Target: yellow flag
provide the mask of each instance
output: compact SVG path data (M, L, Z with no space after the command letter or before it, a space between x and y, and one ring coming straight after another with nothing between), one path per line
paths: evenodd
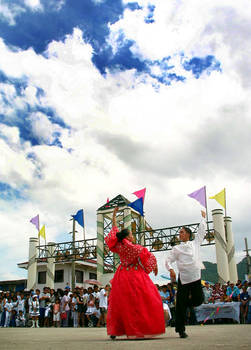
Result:
M220 192L215 195L216 196L209 197L210 199L214 199L221 205L226 209L225 206L225 188Z
M39 236L43 237L45 241L46 238L45 233L45 225L43 225L39 232Z

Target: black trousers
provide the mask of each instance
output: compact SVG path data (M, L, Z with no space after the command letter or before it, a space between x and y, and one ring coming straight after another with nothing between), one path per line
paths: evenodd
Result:
M185 330L186 311L188 306L197 306L201 305L204 301L204 295L201 284L201 280L197 280L197 281L186 284L182 284L179 277L178 282L178 284L176 300L176 321L175 326L176 332L184 332Z

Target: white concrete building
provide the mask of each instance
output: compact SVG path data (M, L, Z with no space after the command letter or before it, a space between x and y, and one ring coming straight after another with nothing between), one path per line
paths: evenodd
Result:
M86 280L91 279L97 279L97 265L96 261L92 260L86 260L84 261L75 261L75 270L76 286L87 288L89 285L83 282ZM71 271L72 273L71 265L71 261L56 261L55 264L54 289L64 289L68 282L71 287ZM37 268L35 288L42 290L44 286L48 286L48 281L46 280L47 276L47 262L37 262ZM28 270L28 261L23 263L19 263L18 267L23 269Z

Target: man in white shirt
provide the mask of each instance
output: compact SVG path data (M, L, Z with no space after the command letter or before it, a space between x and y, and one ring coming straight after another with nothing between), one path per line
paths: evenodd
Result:
M170 276L172 280L176 280L176 275L172 265L175 261L179 272L177 295L176 300L176 331L182 339L188 336L185 332L185 326L186 310L188 306L198 306L202 304L204 300L204 296L201 284L201 269L203 265L200 259L200 246L206 233L206 220L205 222L206 213L202 210L202 220L198 228L198 231L195 235L194 241L192 240L193 234L191 230L187 227L182 227L179 236L181 244L173 247L166 261L166 267L170 272Z

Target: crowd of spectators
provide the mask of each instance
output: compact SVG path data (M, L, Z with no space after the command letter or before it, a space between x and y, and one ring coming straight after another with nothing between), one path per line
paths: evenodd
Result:
M0 292L0 326L3 327L67 327L106 327L106 317L110 287L109 284L103 288L100 288L96 285L87 289L76 287L72 292L67 284L64 290L60 289L56 291L45 286L42 292L38 289L28 291L16 292Z
M72 292L67 284L64 290L60 289L56 291L45 286L42 292L38 289L20 292L0 292L0 326L3 327L101 327L106 327L106 318L110 288L109 284L100 288L96 285L85 289L77 286ZM236 284L229 282L225 285L207 283L206 281L203 287L204 297L205 304L223 302L240 302L240 323L251 323L251 282L239 280ZM177 283L169 283L161 287L156 285L159 290L162 299L166 322L167 325L175 326L175 304ZM196 324L195 312L192 307L187 309L187 324Z
M251 323L251 282L238 280L236 284L232 283L230 281L226 284L221 285L220 283L212 284L206 281L203 286L204 298L204 304L213 303L217 303L222 302L226 303L231 302L240 302L240 323ZM176 287L176 283L167 283L169 284L159 287L157 284L163 303L164 310L166 310L165 304L168 304L172 317L172 318L169 322L171 325L175 323L175 307ZM190 306L187 311L187 324L196 324L196 319L194 309ZM170 320L170 316L168 319L167 311L165 311L166 320Z

